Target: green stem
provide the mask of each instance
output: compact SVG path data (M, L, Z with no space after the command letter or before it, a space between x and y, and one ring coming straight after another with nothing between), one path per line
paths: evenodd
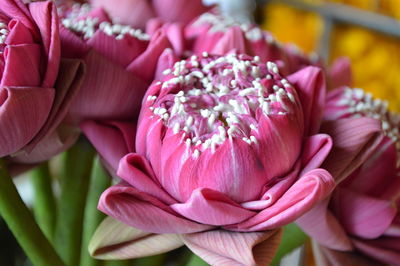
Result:
M104 218L106 216L97 210L97 206L101 193L107 189L111 184L111 177L107 173L102 166L98 157L94 161L92 169L90 184L85 211L84 219L83 232L82 246L81 255L81 266L99 266L102 262L91 257L88 251L88 246L91 238L97 227Z
M33 215L23 202L13 182L6 169L4 162L0 158L0 214L3 218L27 255L34 265L47 266L53 266L64 265L60 258L55 251L39 227L35 222Z
M38 224L50 242L53 240L55 224L56 220L56 205L54 196L52 188L52 180L49 169L48 164L49 163L45 163L34 169L31 173L31 178L35 193L34 194L34 208L33 208L35 217Z
M91 168L94 152L91 146L86 142L80 141L69 150L63 154L62 161L62 169L60 177L61 193L59 202L55 238L55 243L57 248L65 263L69 266L79 265L80 257L84 211L88 189Z
M105 261L105 266L131 266L133 265L132 260L117 260L113 261Z
M190 259L188 263L187 262L187 266L206 266L210 264L207 263L195 254L193 254Z

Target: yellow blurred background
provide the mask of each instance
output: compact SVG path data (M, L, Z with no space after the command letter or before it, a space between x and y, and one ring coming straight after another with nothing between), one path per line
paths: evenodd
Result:
M340 56L346 56L350 58L352 62L353 80L353 87L360 87L370 92L376 97L383 99L388 100L390 109L396 111L400 112L400 39L355 26L340 24L335 24L331 36L331 41L329 55L329 62ZM305 51L310 52L317 50L319 41L324 29L323 19L318 14L297 10L284 4L276 3L271 3L263 7L263 20L262 24L263 28L274 33L277 39L283 42L292 42ZM400 0L331 0L334 2L349 5L358 8L400 19ZM322 0L309 0L306 2L317 3L325 2Z

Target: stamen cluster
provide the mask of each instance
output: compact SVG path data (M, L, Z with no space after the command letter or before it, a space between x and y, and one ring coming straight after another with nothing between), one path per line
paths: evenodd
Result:
M6 23L0 21L0 45L4 44L7 36L9 32L8 27Z
M193 56L188 59L175 63L174 67L163 72L169 76L165 82L156 84L161 87L160 95L149 95L147 99L151 111L162 119L165 125L172 129L175 135L184 131L183 137L188 146L196 146L195 155L209 147L213 151L227 139L238 138L244 141L250 145L257 144L258 134L258 123L262 116L279 115L285 115L292 112L296 100L294 90L287 80L281 77L277 66L274 62L261 63L258 57L230 54L222 57L212 56L205 53L201 56Z

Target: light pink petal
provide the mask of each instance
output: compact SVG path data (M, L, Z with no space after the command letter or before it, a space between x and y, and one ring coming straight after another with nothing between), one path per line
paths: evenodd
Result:
M113 171L114 173L118 170L119 161L126 155L131 152L134 152L134 142L136 130L135 124L126 122L111 122L103 121L99 122L95 121L84 121L80 126L88 139L89 139L98 152Z
M226 196L219 192L204 188L200 188L193 191L191 198L186 203L178 203L171 205L171 208L175 210L176 212L189 219L200 223L214 225L216 226L227 225L241 222L255 215L256 213L245 209L238 204L234 202Z
M356 252L352 251L345 252L327 248L317 244L314 240L312 243L312 249L316 264L323 266L355 265L370 266L379 266L380 264L376 261L368 257Z
M335 179L338 184L340 182L356 169L364 162L366 161L382 140L381 127L380 121L368 118L350 118L348 119L341 119L334 121L328 121L324 122L321 131L331 136L334 144L331 152L321 167L327 169Z
M243 233L232 232L221 230L214 230L205 232L181 235L183 242L197 255L211 265L231 266L248 265L269 265L273 258L280 242L281 234L281 230L261 232Z
M164 203L169 205L176 203L176 200L166 193L160 185L154 174L150 164L144 157L137 154L132 153L125 156L120 162L117 174L120 177L132 186L140 191L148 194L160 200Z
M398 265L400 258L400 242L399 238L381 238L383 239L369 240L362 240L354 239L353 242L356 248L364 254L370 257L387 265Z
M322 200L327 197L334 187L334 181L329 173L322 169L315 169L302 176L297 182L290 187L286 193L282 195L280 199L276 203L262 211L255 216L246 221L235 226L227 226L226 228L238 230L253 231L268 230L277 228L293 222Z
M33 139L33 138L44 124L49 115L54 98L54 89L42 88L20 87L5 87L0 89L0 148L0 157L16 152Z
M36 44L25 44L21 45L17 45L7 46L4 52L5 64L3 75L1 82L1 86L12 86L21 87L19 86L36 87L41 86L41 81L40 67L41 59L41 47ZM53 85L49 87L53 87L54 83Z
M320 167L323 162L328 155L331 150L332 146L332 140L329 135L323 134L317 134L319 135L314 135L308 138L305 142L303 147L302 158L302 174L316 168Z
M324 75L321 69L317 67L310 66L303 69L293 74L288 77L289 82L296 87L303 109L305 125L305 133L309 136L318 133L320 126L322 118L326 92L325 79Z
M355 236L368 239L376 238L383 234L388 228L396 215L397 210L392 202L359 194L347 189L341 188L337 188L331 202L332 207L331 207L336 216L341 222L347 232Z
M155 78L155 80L162 80L164 77L163 71L169 68L172 68L174 64L174 63L178 61L178 57L177 57L172 49L168 48L166 49L165 49L158 60Z
M177 214L169 207L150 195L141 192L132 187L125 184L119 184L111 187L104 192L100 199L98 209L112 217L126 224L147 232L158 233L162 234L165 233L189 233L198 232L210 229L210 226L196 223L181 217Z
M352 79L351 63L349 58L345 57L340 57L334 61L329 71L329 80L330 84L329 84L331 89L342 87L342 86L351 87L353 78Z
M159 56L163 53L166 48L170 48L171 45L165 32L163 29L161 29L155 33L154 33L146 50L131 63L127 68L127 70L133 73L144 80L151 82L154 77L156 69Z
M148 135L146 138L142 138L139 134L140 130L138 130L136 140L136 144L137 152L142 155L149 159L152 166L154 172L157 177L162 177L161 162L161 149L162 145L161 138L165 130L165 127L162 120L158 118L149 118L157 121L151 123L149 128L148 128L147 132L141 132ZM145 145L146 149L144 153L141 153L139 149L140 145ZM142 142L139 144L138 142Z
M145 0L120 0L117 5L113 2L108 0L91 0L90 3L95 7L101 7L105 9L110 15L116 23L131 25L132 27L136 27L144 29L147 21L155 16L154 12L149 1Z
M238 53L247 53L246 47L247 43L246 44L246 39L243 32L239 26L235 26L228 29L228 30L223 36L214 46L210 52L210 53L218 55L224 55L228 53L232 50L234 50Z
M108 260L116 260L137 258L161 254L177 248L183 245L183 243L179 236L175 234L155 234L144 232L140 230L126 225L108 216L98 227L91 240L89 246L89 253L97 259Z
M296 222L301 228L307 234L320 244L329 248L342 251L349 251L353 249L351 242L346 232L340 223L337 219L328 208L328 206L330 199L328 198L317 205L296 221Z
M59 66L60 62L60 55L61 53L60 48L59 25L59 21L55 4L50 1L44 1L40 2L34 2L29 4L29 9L31 13L33 19L36 23L41 35L41 41L43 45L44 49L45 57L47 60L46 65L46 69L43 80L41 86L44 87L53 87L54 83L56 80Z
M83 83L80 91L70 109L70 115L72 120L78 122L88 119L98 120L99 119L116 119L120 120L135 117L137 117L140 109L141 101L147 87L145 83L134 75L118 65L113 63L98 53L92 50L84 59L87 66L87 70L86 77Z
M186 24L204 12L206 12L208 8L203 5L202 0L191 0L189 5L187 0L153 0L153 5L157 15L166 22L181 22L182 24ZM168 10L168 12L165 11Z
M144 52L149 42L140 40L127 34L123 39L116 39L115 36L111 36L107 35L103 30L97 30L93 37L88 40L87 44L89 45L98 52L112 61L117 64L121 65L122 67L126 67L136 58L142 53Z

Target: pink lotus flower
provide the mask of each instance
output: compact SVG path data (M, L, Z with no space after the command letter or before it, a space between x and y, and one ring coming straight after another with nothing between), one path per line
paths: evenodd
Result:
M21 1L1 0L0 5L0 156L14 155L9 160L15 162L32 163L47 159L70 144L75 138L68 134L61 135L59 126L66 114L69 105L79 86L79 81L82 77L83 70L80 62L69 60L60 60L60 43L58 27L58 19L55 7L51 1L39 1L25 4Z
M123 181L104 192L99 203L100 210L129 226L125 238L108 240L103 235L110 230L120 230L123 225L107 220L90 248L95 256L105 258L149 255L185 244L210 264L218 264L225 262L253 265L262 253L266 255L264 263L270 260L276 246L267 245L271 232L265 230L274 230L295 220L328 195L334 186L333 178L326 170L319 168L331 149L331 138L323 133L318 135L325 98L325 83L322 71L315 67L307 67L285 78L279 72L278 66L274 62L261 63L260 58L243 55L210 56L206 53L176 63L173 68L164 72L166 76L162 82L154 82L147 92L143 102L136 138L136 153L129 153L120 161L118 175ZM163 239L163 243L146 250L139 240L150 231L153 239ZM90 138L95 145L104 139L93 134ZM110 136L126 130L109 130ZM260 249L253 248L258 242L266 246ZM85 132L94 125L90 123L83 126ZM235 246L242 245L243 249L235 250ZM161 250L153 250L160 246Z
M388 112L385 103L358 89L341 88L329 93L325 116L326 120L347 123L354 117L370 117L378 124L380 136L359 151L365 156L356 163L359 168L345 171L338 179L339 184L330 198L316 208L308 215L300 219L299 223L315 240L315 250L321 265L330 265L347 263L348 265L373 264L383 263L393 265L398 264L400 260L400 216L399 212L400 202L399 155L399 130L400 116ZM338 160L344 159L339 157Z
M174 52L170 49L171 45L166 34L163 29L158 30L151 36L129 26L113 23L110 18L101 8L93 9L87 4L83 5L75 4L70 9L68 3L59 7L62 16L62 25L60 31L62 46L64 55L70 58L82 58L87 66L87 74L79 94L70 109L69 114L73 122L79 122L88 119L130 119L138 116L141 101L146 89L157 73L157 69L163 69L163 64L174 58Z
M117 5L111 1L105 0L91 0L90 3L95 7L102 7L114 18L117 23L125 24L144 29L146 26L146 22L153 18L160 20L165 23L172 23L176 22L186 24L199 15L208 9L202 4L202 0L191 0L190 3L186 0L125 0L119 1Z

